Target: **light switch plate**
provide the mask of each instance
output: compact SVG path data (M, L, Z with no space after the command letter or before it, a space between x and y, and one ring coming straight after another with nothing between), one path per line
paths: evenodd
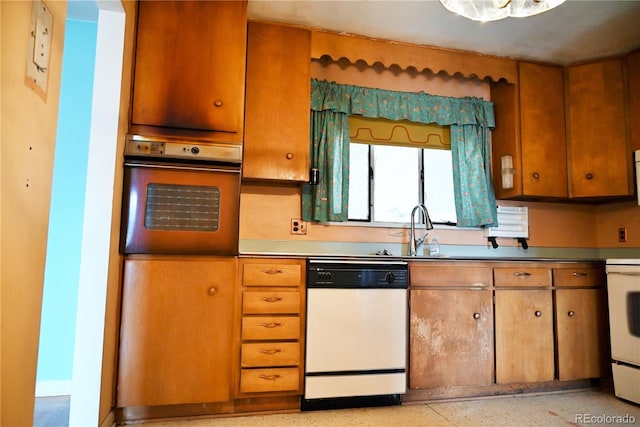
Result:
M53 17L47 6L40 0L32 0L32 11L30 29L30 41L28 45L27 62L25 82L28 86L32 88L46 101L52 38L53 32Z

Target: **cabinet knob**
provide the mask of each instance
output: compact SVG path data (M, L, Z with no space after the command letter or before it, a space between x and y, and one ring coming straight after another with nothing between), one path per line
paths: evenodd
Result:
M217 289L214 287L212 287L208 289L208 294L211 295L215 295L217 293Z
M279 274L283 273L283 271L279 269L267 268L268 269L263 269L262 272L266 274Z
M587 180L590 180L594 178L594 175L591 173L587 173L585 176Z
M290 160L294 157L293 154L294 153L289 152L286 154L286 158L289 160Z
M570 311L567 313L568 317L573 317L575 316L575 312L574 311Z
M262 298L263 301L269 303L273 303L278 302L282 300L282 298L277 296L267 297L266 296Z
M542 312L538 310L536 311L534 312L536 313L534 313L536 317L540 317L542 316Z
M477 320L480 319L481 316L479 312L478 314L477 312L473 314L473 318Z
M534 179L538 180L540 176L538 172L534 172L532 176L533 176Z
M214 101L213 105L216 107L221 107L223 104L222 100L218 99Z

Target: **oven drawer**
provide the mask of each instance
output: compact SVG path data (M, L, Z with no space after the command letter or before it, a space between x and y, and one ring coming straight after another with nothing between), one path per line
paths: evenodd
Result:
M243 313L248 314L270 314L274 313L285 314L295 314L300 313L301 304L301 297L300 292L294 291L281 291L263 292L245 291L243 294Z
M297 342L270 342L266 343L248 343L242 344L242 352L241 361L242 367L260 367L283 366L297 366L300 362L300 344Z
M254 317L243 317L242 324L242 340L270 340L299 339L300 335L300 318L292 316L284 316L280 317L274 316L258 316Z
M243 282L244 286L264 286L287 287L289 286L296 287L300 286L302 275L302 268L300 264L281 264L259 263L252 263L250 264L245 264L243 270Z
M300 376L298 368L269 368L265 369L241 369L240 390L241 393L265 392L291 391L298 391L300 384Z

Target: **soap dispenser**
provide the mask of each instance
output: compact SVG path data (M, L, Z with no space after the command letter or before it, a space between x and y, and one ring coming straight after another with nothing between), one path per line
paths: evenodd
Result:
M438 257L440 253L439 243L438 242L437 238L434 237L430 242L429 245L429 256L434 257Z

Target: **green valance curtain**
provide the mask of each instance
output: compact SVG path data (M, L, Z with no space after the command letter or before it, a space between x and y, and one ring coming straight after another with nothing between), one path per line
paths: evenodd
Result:
M496 204L490 177L490 129L495 127L493 103L470 97L461 98L443 97L426 94L394 91L340 84L311 79L311 166L320 170L321 181L318 185L304 185L302 195L302 215L304 220L323 221L346 221L348 213L349 137L348 116L354 114L370 118L384 118L392 120L408 120L425 124L432 123L450 126L451 134L455 197L458 226L484 226L497 224Z

